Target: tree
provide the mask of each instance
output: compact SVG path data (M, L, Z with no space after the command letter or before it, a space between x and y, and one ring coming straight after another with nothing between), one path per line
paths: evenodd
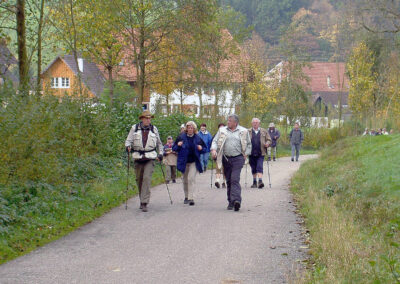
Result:
M85 12L81 5L82 4L82 0L52 0L50 7L51 8L50 15L50 21L55 30L54 31L54 37L63 42L68 51L72 52L76 66L79 66L78 62L79 52L82 48L83 38L83 30L81 25L83 16L85 15ZM81 70L77 68L79 94L83 95L82 79Z
M350 79L349 102L349 107L357 114L362 117L367 118L368 113L372 111L374 119L376 117L376 113L378 106L378 102L376 94L377 89L376 78L376 74L372 71L375 61L373 54L368 48L365 43L361 43L356 47L354 48L347 64L347 68Z
M116 9L108 0L99 0L94 3L90 0L82 0L81 5L82 8L85 12L81 19L82 33L81 43L83 55L90 58L96 63L102 66L108 72L108 79L110 103L111 107L113 106L114 98L114 79L113 75L115 67L118 66L121 61L125 41L122 35L118 34L118 30L114 24L117 20L118 16Z
M122 33L133 52L134 59L137 76L137 86L139 102L137 103L141 106L144 99L144 89L149 86L149 78L147 78L147 66L152 63L154 54L158 50L163 39L173 30L175 18L174 13L176 9L175 4L171 1L143 0L112 0L111 3L116 7L118 15L118 24Z

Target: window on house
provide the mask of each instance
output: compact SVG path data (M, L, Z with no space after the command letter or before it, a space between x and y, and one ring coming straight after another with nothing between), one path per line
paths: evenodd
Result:
M63 78L65 77L61 78L62 84L61 83L61 88L69 88L70 86L70 82L69 78Z
M59 84L58 83L58 77L52 77L51 80L51 88L58 88Z

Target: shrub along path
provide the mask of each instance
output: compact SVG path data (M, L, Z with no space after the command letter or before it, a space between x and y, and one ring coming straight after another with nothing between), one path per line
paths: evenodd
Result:
M271 162L272 189L250 189L251 181L250 166L247 172L247 190L244 181L246 170L242 170L243 203L240 212L227 211L226 190L210 188L210 170L197 177L196 205L192 207L183 204L183 193L181 181L169 186L174 203L171 207L164 184L153 188L149 213L139 212L137 196L128 202L128 210L121 206L89 224L82 227L74 232L35 251L0 266L0 278L2 283L240 283L277 283L288 282L301 268L299 262L306 257L299 223L288 187L291 175L299 168L300 163L290 162L290 158L281 158L276 162ZM263 182L268 183L267 175ZM268 168L265 162L265 174ZM302 155L301 160L307 159Z

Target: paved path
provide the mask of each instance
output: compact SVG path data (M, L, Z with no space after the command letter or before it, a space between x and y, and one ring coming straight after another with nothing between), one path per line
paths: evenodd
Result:
M248 189L244 188L245 167L242 171L242 207L239 212L227 211L226 190L210 188L210 171L197 176L196 206L191 207L183 204L183 191L181 182L169 186L175 204L170 205L164 184L153 188L149 212L143 214L138 208L138 198L130 199L127 212L123 206L116 208L104 216L68 235L31 253L0 266L0 283L194 283L287 283L300 267L298 261L305 258L305 252L302 248L301 231L288 188L290 176L298 169L300 163L290 162L289 158L281 158L278 162L270 162L272 189L250 189L251 179L249 166L247 180ZM268 179L264 177L264 182L268 183Z

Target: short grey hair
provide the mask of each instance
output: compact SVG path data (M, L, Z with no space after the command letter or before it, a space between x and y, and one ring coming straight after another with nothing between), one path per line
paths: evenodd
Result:
M239 117L235 114L231 114L228 116L228 120L229 118L233 118L238 125L239 123Z
M259 118L254 117L252 120L252 122L261 122Z

